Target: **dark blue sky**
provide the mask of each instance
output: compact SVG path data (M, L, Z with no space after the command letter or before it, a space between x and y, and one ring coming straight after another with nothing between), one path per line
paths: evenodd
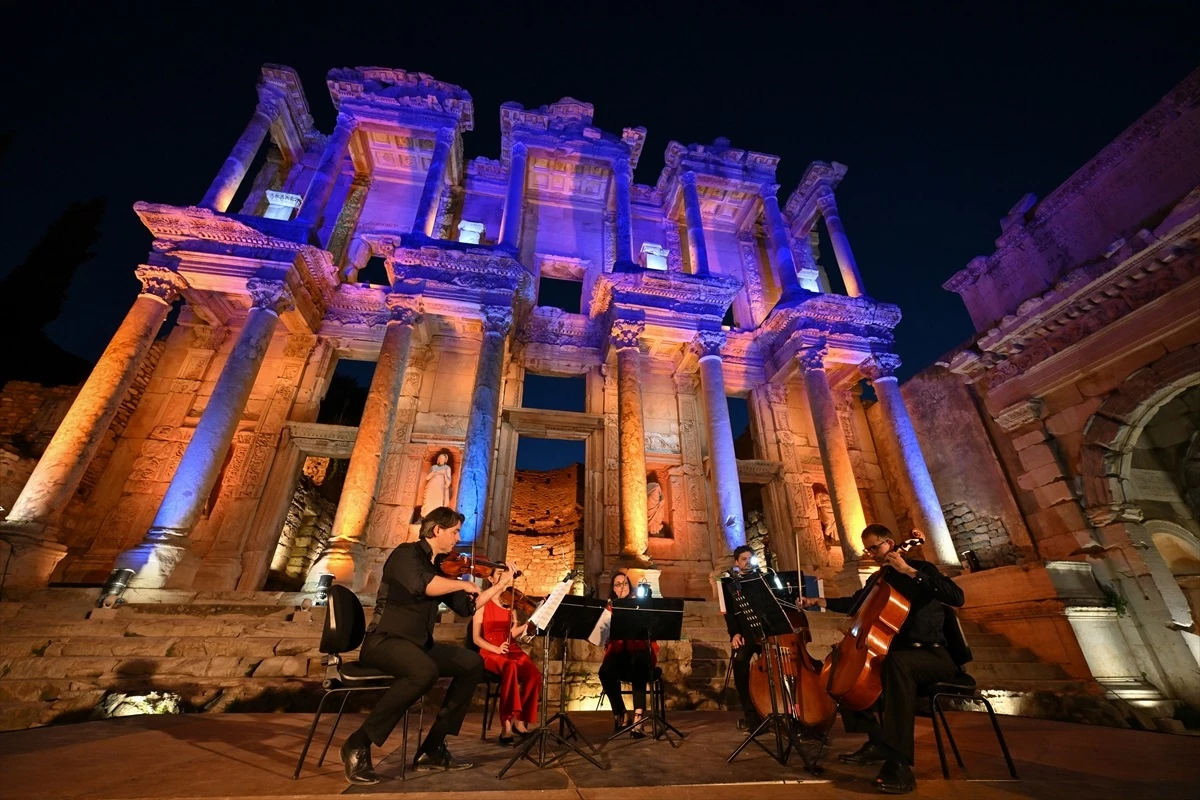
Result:
M494 4L491 10L466 4L323 4L308 12L296 4L126 3L113 12L106 5L44 2L28 6L26 28L12 27L1 58L10 59L7 106L0 129L14 133L13 146L0 167L0 276L18 262L69 202L97 196L109 199L97 255L72 280L64 314L47 329L53 339L72 352L94 361L137 293L132 269L145 258L151 239L129 207L137 200L182 204L197 203L254 109L257 69L268 60L299 69L319 127L328 132L335 114L322 80L332 66L381 65L423 71L466 88L476 101L477 129L466 137L467 155L498 156L498 105L512 99L533 107L569 95L595 104L597 124L611 131L642 124L649 137L635 180L653 183L668 140L707 142L726 135L734 145L780 154L779 179L786 197L811 159L837 160L850 166L838 201L870 295L900 305L906 316L897 333L905 377L972 335L962 303L939 286L975 255L991 252L1001 216L1027 191L1046 195L1196 67L1197 12L1183 3L994 4L806 5L788 15L731 3L712 15L693 2L678 8L590 4L579 14L558 3Z

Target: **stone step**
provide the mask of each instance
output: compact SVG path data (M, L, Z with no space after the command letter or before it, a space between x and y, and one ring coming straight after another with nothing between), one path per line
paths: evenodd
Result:
M1009 680L1049 681L1065 679L1066 675L1059 665L1043 663L1036 662L971 662L966 669L980 685Z
M1024 648L1008 647L992 647L972 646L973 663L986 662L1037 662L1038 658L1033 652Z
M113 676L117 677L152 676L156 679L166 676L231 678L264 677L322 677L325 670L318 659L301 656L269 656L263 657L205 656L191 657L155 657L151 656L115 657L95 657L53 656L10 659L0 662L0 673L4 680L61 679L86 680Z

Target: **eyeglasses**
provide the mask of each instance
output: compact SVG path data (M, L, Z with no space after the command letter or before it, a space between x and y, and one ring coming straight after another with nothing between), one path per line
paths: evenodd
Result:
M873 545L864 547L864 552L873 556L878 550L880 548L886 544L886 541L882 541Z

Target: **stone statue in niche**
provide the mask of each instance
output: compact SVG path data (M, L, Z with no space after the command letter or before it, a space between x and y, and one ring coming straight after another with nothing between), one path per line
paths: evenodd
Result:
M665 495L661 486L657 481L647 481L647 500L648 532L651 537L671 537L671 532L665 520L666 509Z
M838 543L838 534L833 512L831 499L825 486L821 484L814 484L813 489L816 507L824 538L827 544L834 545Z
M420 513L421 519L434 509L442 506L450 507L450 497L452 477L451 454L449 450L443 449L437 453L434 464L430 468L424 479L424 492Z

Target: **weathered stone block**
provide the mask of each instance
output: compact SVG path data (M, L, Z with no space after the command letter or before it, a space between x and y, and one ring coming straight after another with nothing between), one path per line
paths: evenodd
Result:
M1082 430L1087 421L1102 404L1102 399L1098 397L1089 397L1079 404L1070 407L1047 418L1045 422L1046 429L1051 433L1057 436Z
M1019 451L1045 441L1046 437L1041 428L1013 437L1012 444L1015 450Z
M1088 529L1089 526L1077 504L1071 503L1062 503L1027 515L1027 523L1039 542L1058 536Z
M308 659L300 656L273 656L265 659L254 668L253 677L298 677L306 675L308 671Z
M1018 452L1018 457L1022 466L1027 472L1048 464L1056 463L1056 457L1054 452L1047 444L1034 444Z
M1060 468L1056 463L1051 463L1026 473L1018 477L1017 482L1021 489L1031 490L1036 487L1048 484L1053 481L1065 478Z
M1059 480L1033 489L1033 493L1036 501L1041 508L1047 508L1056 504L1073 500L1074 498L1068 482Z

